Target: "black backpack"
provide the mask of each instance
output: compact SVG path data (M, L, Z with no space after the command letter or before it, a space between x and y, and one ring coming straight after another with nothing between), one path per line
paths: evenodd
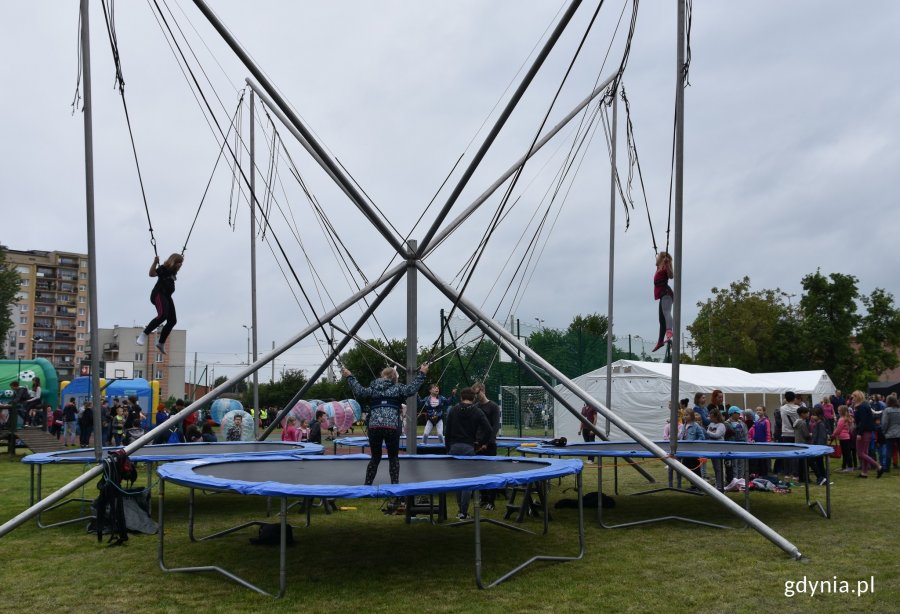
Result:
M110 535L108 545L112 546L123 545L128 539L124 509L123 482L128 481L132 486L137 477L137 472L135 466L122 448L111 451L103 461L103 476L98 484L99 495L95 502L97 516L95 522L97 532L98 542L102 542L103 533L107 531Z

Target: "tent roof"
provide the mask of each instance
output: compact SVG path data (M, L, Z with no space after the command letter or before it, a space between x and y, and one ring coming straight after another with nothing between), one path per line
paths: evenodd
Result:
M720 389L727 393L749 392L780 393L786 389L776 381L771 381L766 377L749 373L740 369L691 364L680 365L680 382L682 389L695 388L699 390L708 389ZM613 376L650 377L671 378L672 364L626 360L619 360L613 363ZM584 375L589 378L606 378L606 366Z
M783 372L762 373L758 375L778 383L784 391L791 390L798 393L805 394L810 394L824 390L834 391L835 387L832 381L828 375L824 370L811 370L807 371Z

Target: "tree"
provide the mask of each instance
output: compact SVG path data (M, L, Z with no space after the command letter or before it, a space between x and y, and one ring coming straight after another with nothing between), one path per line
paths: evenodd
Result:
M790 348L791 341L798 337L796 320L790 305L784 303L784 294L780 289L752 291L750 278L746 276L739 281L732 282L728 288L712 288L713 296L704 302L698 302L699 312L693 323L687 327L697 351L695 361L699 364L733 367L753 372L799 369L802 357Z
M813 274L806 275L801 281L804 292L800 302L800 315L802 322L802 340L796 348L809 362L826 371L840 387L845 387L855 381L855 374L857 366L857 355L850 341L861 320L857 312L857 302L860 298L857 286L858 281L855 276L832 272L827 278L818 270Z
M900 362L898 355L900 348L900 310L894 307L893 296L882 288L876 288L870 295L861 297L862 302L866 309L866 314L861 318L856 337L858 347L859 367L856 374L855 387L865 390L868 382L877 381L880 373L897 367Z
M6 344L1 341L6 340L9 332L13 328L13 324L8 307L14 303L20 286L20 278L16 270L6 264L6 259L5 252L0 249L0 306L3 306L0 315L0 358L6 358L5 350Z

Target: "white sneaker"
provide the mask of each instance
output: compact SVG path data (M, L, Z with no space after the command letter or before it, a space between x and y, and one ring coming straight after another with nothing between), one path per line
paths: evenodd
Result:
M158 341L155 345L156 348L161 354L166 355L165 347L163 343L159 342Z
M143 332L136 338L135 343L140 346L146 345L145 344L147 340L147 335Z

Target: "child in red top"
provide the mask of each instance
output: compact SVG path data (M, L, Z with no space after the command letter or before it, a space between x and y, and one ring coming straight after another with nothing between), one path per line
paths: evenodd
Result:
M660 252L656 258L656 269L653 280L654 284L654 297L659 303L659 335L657 344L652 351L658 350L666 343L670 343L673 335L673 319L672 315L674 292L668 284L668 280L674 277L672 258L667 252Z

